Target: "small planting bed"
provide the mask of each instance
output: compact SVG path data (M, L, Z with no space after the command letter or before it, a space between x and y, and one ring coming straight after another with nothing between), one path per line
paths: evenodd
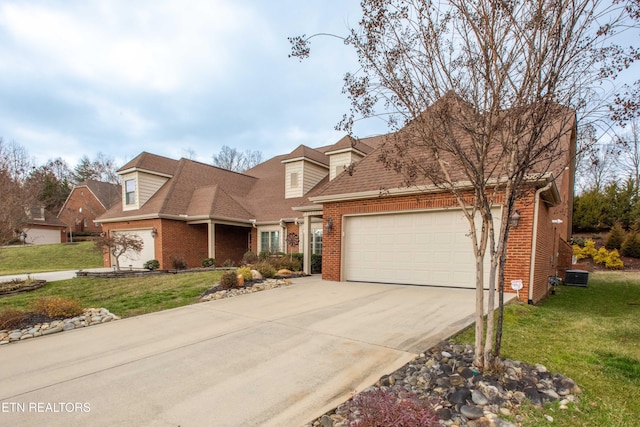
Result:
M12 280L12 281L0 283L0 297L4 296L13 295L25 292L33 291L42 287L47 283L45 280Z

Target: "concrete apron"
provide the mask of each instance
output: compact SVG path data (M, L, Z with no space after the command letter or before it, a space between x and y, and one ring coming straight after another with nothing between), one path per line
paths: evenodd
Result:
M401 367L421 352L472 322L475 304L475 290L356 283L322 282L318 277L296 279L293 285L264 292L193 305L43 337L0 347L0 425L41 426L103 425L148 426L291 426L302 425L336 406L385 375Z

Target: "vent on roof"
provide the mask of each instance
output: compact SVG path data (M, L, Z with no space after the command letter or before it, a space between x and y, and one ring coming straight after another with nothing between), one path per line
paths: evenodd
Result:
M574 286L587 287L589 272L582 270L567 270L565 277L565 284L570 286Z

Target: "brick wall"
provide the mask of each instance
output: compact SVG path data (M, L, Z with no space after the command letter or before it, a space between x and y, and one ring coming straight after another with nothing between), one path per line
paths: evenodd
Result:
M323 233L323 257L322 276L324 280L341 281L342 246L341 241L343 216L351 214L363 214L417 210L439 209L458 206L456 199L448 193L437 194L390 197L329 203L323 203L323 226L325 231L328 220L332 222L332 231ZM534 192L530 190L514 207L520 211L520 220L517 228L511 228L507 250L507 263L505 267L505 290L511 293L511 280L522 279L524 288L520 292L520 299L525 303L528 298L533 228ZM553 250L553 227L550 227L551 216L546 205L542 201L539 205L538 250L534 278L534 301L538 301L546 295L548 290L549 258Z
M219 224L215 224L215 253L216 265L220 266L228 260L230 260L236 265L240 265L245 252L249 250L249 235L253 230L249 228Z
M59 213L58 218L67 225L67 231L71 231L78 232L82 231L91 232L99 232L103 231L101 226L96 226L94 222L95 218L101 215L106 211L90 190L85 187L78 187L73 190L61 212ZM85 218L88 225L84 226Z
M164 219L160 221L160 227L157 227L160 239L156 238L156 257L160 263L160 268L165 269L173 269L173 260L185 260L188 268L200 267L202 260L209 257L208 252L208 224L202 224L190 225L182 221L168 220ZM157 241L160 241L160 247L158 247Z

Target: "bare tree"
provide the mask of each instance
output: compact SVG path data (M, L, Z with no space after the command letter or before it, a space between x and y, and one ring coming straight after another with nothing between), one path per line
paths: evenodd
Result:
M428 0L362 0L363 19L344 41L356 50L361 68L357 73L346 73L344 90L351 101L351 109L338 126L349 133L356 119L376 116L380 107L387 111L390 129L397 131L380 156L380 160L388 167L403 175L407 186L436 186L454 195L469 222L470 236L476 261L476 315L475 366L489 368L500 349L501 327L499 323L495 349L492 339L494 331L493 316L488 316L486 334L483 327L484 283L483 261L487 253L490 257L488 310L493 313L496 278L500 278L500 309L503 304L504 266L510 219L516 199L530 189L529 182L563 169L575 127L575 111L582 111L598 95L593 86L602 78L600 71L607 63L611 37L627 16L624 8L596 0L548 0L499 2L451 0L434 3ZM309 37L292 37L292 56L302 58L309 56ZM500 227L495 229L491 208L498 203L503 206Z
M243 172L261 163L262 161L262 153L258 151L247 150L243 152L239 151L235 148L231 148L225 145L221 149L219 153L212 156L212 165L225 169L238 172Z
M18 237L25 227L27 218L26 209L34 203L34 194L26 186L27 178L33 167L33 160L24 147L14 142L7 143L0 137L0 194L2 198L0 205L0 246L6 245Z
M640 185L640 123L637 118L630 121L630 128L628 133L620 138L619 143L621 147L620 154L618 159L621 171L631 176L634 180L636 185L636 189L638 189Z
M103 251L106 249L113 257L116 263L116 270L120 272L120 257L128 253L140 254L144 246L144 243L142 239L136 235L125 233L111 233L108 235L103 235L96 239L94 243L96 250Z
M99 152L93 160L92 160L86 155L82 157L74 169L74 180L76 184L80 183L89 179L115 184L119 184L119 176L116 172L117 168L114 159L100 152Z

